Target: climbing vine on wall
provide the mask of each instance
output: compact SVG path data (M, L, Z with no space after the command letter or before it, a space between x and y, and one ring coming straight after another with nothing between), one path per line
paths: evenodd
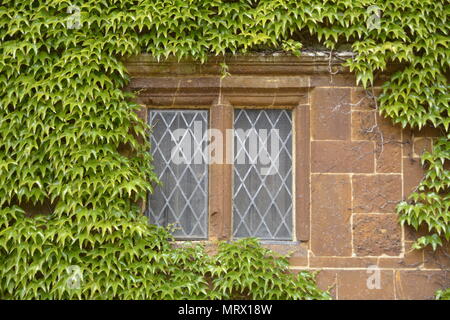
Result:
M132 102L132 95L122 90L129 80L121 60L130 55L146 52L161 60L170 56L194 58L204 62L209 56L258 50L286 50L298 55L303 45L318 44L332 50L350 46L356 55L346 63L363 86L370 87L378 74L394 64L397 70L384 85L379 101L380 112L402 126L419 129L429 124L442 131L431 152L422 156L427 172L417 191L398 207L401 221L417 228L423 225L429 229L431 235L418 239L417 247L441 245L443 239L450 240L450 222L449 169L450 153L448 76L449 72L449 3L443 0L393 0L387 1L339 0L258 0L236 1L212 0L2 0L0 8L0 298L25 297L68 298L167 298L196 297L300 298L311 299L329 297L315 288L313 275L306 273L287 275L286 260L276 259L252 240L221 245L218 256L210 258L201 247L171 248L167 231L147 224L136 203L152 190L152 185L156 180L145 140L149 129L134 113L138 106ZM74 273L73 266L80 266L83 285L78 289L66 284ZM243 261L233 250L250 253ZM268 276L270 270L280 276Z

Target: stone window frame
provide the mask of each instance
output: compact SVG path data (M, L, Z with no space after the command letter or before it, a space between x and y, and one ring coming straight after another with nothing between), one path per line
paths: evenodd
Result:
M310 240L311 218L311 204L310 191L311 175L310 160L311 156L310 99L310 89L314 87L317 81L326 82L338 72L348 74L339 62L323 55L311 55L296 57L286 55L274 56L232 56L224 58L212 57L204 64L188 60L182 61L170 60L159 62L149 55L143 54L126 59L125 64L132 80L125 89L137 92L136 102L143 106L139 114L146 122L148 109L209 109L210 128L218 129L225 135L225 130L233 128L234 108L292 109L293 137L293 241L263 241L270 244L296 243ZM232 213L233 167L229 164L209 164L208 223L208 241L232 239ZM224 61L227 65L229 75L223 77L221 65ZM348 56L344 52L342 59Z

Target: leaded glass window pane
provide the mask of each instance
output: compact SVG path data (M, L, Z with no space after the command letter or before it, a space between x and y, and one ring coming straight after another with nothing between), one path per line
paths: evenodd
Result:
M163 226L174 224L177 228L174 232L174 236L178 239L207 239L207 225L208 169L207 162L202 158L206 143L205 139L208 122L208 111L204 110L149 110L149 122L152 128L150 137L151 143L151 150L154 160L155 172L159 177L163 185L156 186L154 192L148 196L149 203L146 213L149 217L151 223ZM178 149L176 162L172 156L172 150L182 141L184 149Z
M263 240L292 240L292 212L293 208L292 201L292 112L288 110L263 110L235 109L234 127L235 131L234 146L233 219L233 234L234 238L251 237L257 237Z

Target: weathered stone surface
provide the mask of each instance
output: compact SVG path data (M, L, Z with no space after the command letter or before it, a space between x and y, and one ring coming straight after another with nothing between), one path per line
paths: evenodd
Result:
M403 133L402 141L403 153L403 157L407 157L409 158L414 157L413 150L413 143L414 137L411 132L410 130L404 130Z
M266 107L269 101L270 105L286 107L286 106L290 106L294 107L300 104L308 103L308 95L307 91L298 89L292 90L264 89L264 88L251 90L232 88L230 89L223 89L222 91L224 99L228 100L233 106L261 106Z
M352 111L352 140L375 140L377 132L376 124L376 113L373 111Z
M416 157L420 157L426 151L431 152L432 150L432 138L420 137L419 138L415 138L413 144L413 148L414 156Z
M252 75L240 76L236 76L233 75L225 77L221 80L221 87L225 89L232 88L252 89L256 88L275 89L281 88L286 89L299 89L304 88L309 86L309 76L261 76L263 75L256 76Z
M420 130L414 129L416 130L406 129L403 132L404 156L407 157L419 157L424 148L428 151L431 147L430 143L431 144L433 139L442 135L439 130L429 127L425 127ZM414 149L413 147L414 143L416 145Z
M289 257L289 262L292 267L307 267L309 262L307 255L302 257L298 256L299 257Z
M393 271L389 270L377 270L370 269L366 270L343 270L338 272L338 298L344 300L357 300L361 299L374 300L386 300L395 298L393 275ZM374 278L379 275L379 282ZM377 275L373 273L377 271Z
M407 269L416 269L423 265L423 251L416 250L406 252L404 257L396 256L363 256L341 257L310 257L309 262L309 266L312 268L334 268L338 269L359 268L367 268L373 265L377 265L381 268L387 268L394 269L398 268Z
M424 249L424 258L425 268L430 269L447 269L450 273L450 242L445 241L441 247L439 247L435 250L429 247Z
M209 237L211 240L222 239L228 239L231 233L232 211L232 164L224 164L212 163L209 167ZM214 104L210 110L210 122L212 127L222 132L223 136L227 135L225 130L233 128L233 107L228 104ZM224 141L223 150L223 155L225 161L229 155L227 157L227 145L230 141Z
M350 180L349 176L343 175L312 175L312 214L311 237L311 249L314 255L319 256L347 256L351 255L351 228L349 223L351 214L351 201Z
M311 87L351 87L355 85L356 81L355 75L349 74L336 75L332 75L328 74L322 75L317 75L313 77L311 77Z
M353 189L353 213L378 213L395 212L395 208L397 204L402 198L402 194L401 175L387 174L379 174L375 175L354 175L352 179Z
M401 230L400 226L397 222L397 214L355 214L353 217L353 246L356 255L361 256L382 256L380 255L396 256L400 255L402 247L401 238Z
M416 231L413 227L406 225L404 225L404 229L405 239L407 241L416 241L419 237L424 236L428 234L428 230L427 229L424 225L420 226L418 230Z
M350 139L350 132L351 124L350 115L351 111L350 102L350 89L346 88L315 88L311 94L312 138L315 140L345 140Z
M416 137L438 137L442 136L442 133L440 129L435 128L428 126L426 126L419 130L420 129L416 129L412 130L412 134Z
M395 280L396 298L406 300L417 300L434 299L435 292L439 289L443 289L450 286L450 277L448 277L448 272L444 271L423 271L395 270Z
M321 173L370 173L374 172L374 143L369 141L352 142L348 141L313 141L311 145L311 152L312 172Z
M421 250L413 249L412 246L414 242L410 241L405 241L405 243L404 264L401 266L406 268L411 267L417 267L421 266L424 262L424 254L423 250Z
M352 111L352 140L364 140L375 141L376 161L376 172L383 173L400 173L401 171L402 152L401 133L400 128L393 126L385 119L379 117L375 111Z
M282 255L289 255L289 260L290 264L294 267L303 267L308 265L308 246L304 243L293 243L287 244L263 244L264 247L276 252Z
M378 144L385 144L393 141L400 142L401 140L401 127L392 123L390 119L384 118L374 111L352 111L352 140L370 140L377 141Z
M317 276L316 280L318 288L322 290L329 290L329 292L333 299L336 299L337 279L337 271L335 270L321 270Z
M309 76L265 76L261 75L235 76L234 75L223 78L220 84L220 92L232 105L259 106L257 105L267 106L267 100L273 105L289 106L308 103L308 92L307 88L309 84Z
M422 166L419 158L403 158L403 173L404 193L404 197L407 198L417 187L419 183L423 178L425 174L425 171Z
M365 90L362 88L352 88L351 96L352 98L352 110L372 111L376 109L376 101L375 101L373 96L371 90ZM374 88L374 92L377 97L379 95L381 91L379 88Z
M330 60L328 55L304 54L300 57L290 55L278 54L272 55L268 54L252 53L254 54L236 55L226 55L226 61L229 73L233 75L292 75L296 76L304 74L312 74L316 77L329 79ZM194 74L222 76L223 71L223 56L210 56L204 63L193 59L184 59L180 61L175 57L170 57L159 62L152 54L141 54L136 56L128 57L124 62L129 73L136 77L169 76L190 76ZM334 78L344 77L353 79L352 86L356 83L353 75L349 74L348 69L342 66L339 61L335 60L331 62L334 69L338 68L342 75L334 75ZM341 59L351 58L351 55L339 54Z
M381 134L381 136L377 136L377 139L378 143L386 143L394 141L401 142L402 140L402 130L400 125L398 124L392 124L394 123L390 119L380 115L377 112L377 124L379 127Z
M376 164L376 173L402 173L402 145L397 142L390 142L382 145L377 145L376 150L376 154L375 158Z
M380 263L380 258L376 257L357 257L353 256L351 257L310 257L310 267L315 268L334 268L338 269L351 268L367 268L372 265ZM398 261L400 259L393 258Z
M297 240L310 241L310 211L310 168L311 164L310 153L310 112L309 105L299 105L294 109L295 131L295 150L296 154L295 159L295 222L296 227L295 230Z

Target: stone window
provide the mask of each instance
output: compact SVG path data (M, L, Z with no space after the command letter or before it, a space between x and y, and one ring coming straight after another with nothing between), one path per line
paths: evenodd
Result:
M177 240L200 240L208 238L208 163L215 163L223 165L227 162L233 166L232 222L233 226L232 238L257 237L263 240L292 240L293 217L292 212L293 208L292 193L293 188L292 175L292 111L288 109L235 109L231 135L216 137L207 134L209 110L179 109L150 109L148 115L149 123L152 128L151 139L151 150L154 160L155 172L159 177L162 184L155 187L154 192L149 195L146 213L152 223L164 226L173 225L173 234ZM207 148L213 139L219 139L218 143L224 143L224 138L232 136L233 142L233 151L230 158L234 161L228 161L221 155L212 161Z
M164 225L176 223L178 228L174 233L176 240L227 240L245 237L257 237L275 245L294 244L310 239L310 150L309 103L308 92L311 82L305 72L310 66L282 58L276 63L261 63L251 58L232 62L232 76L221 77L219 62L212 60L205 64L174 62L160 63L145 55L127 61L127 68L133 78L129 88L139 92L137 102L143 106L141 115L153 128L150 136L155 169L163 184L155 187L155 192L149 196L143 210L153 223ZM221 147L214 150L214 158L200 164L171 164L168 160L176 139L168 131L183 128L194 135L192 123L195 118L202 123L202 130L212 129L197 147L211 144L211 135L221 134ZM243 132L250 130L265 130L267 134L258 135L257 145L262 145L257 163L252 163L249 155L252 144L237 133L239 129ZM272 146L271 129L278 135L279 146ZM316 63L311 59L311 72L317 69ZM238 158L243 156L249 158L240 163Z
M213 128L224 137L232 129L261 129L282 128L279 150L284 150L284 154L279 160L280 176L263 175L261 169L268 169L266 163L239 165L232 156L251 151L258 141L241 145L234 136L223 139L223 148L214 149L224 158L191 169L202 177L177 184L163 176L164 187L150 196L148 202L142 205L142 211L153 216L151 220L164 225L175 221L178 216L185 228L175 233L176 239L203 240L211 253L217 248L214 240L230 240L247 236L263 238L263 246L289 256L291 268L302 270L322 270L317 279L323 289L333 287L332 295L338 299L430 299L448 276L442 267L448 265L445 255L448 246L439 253L411 250L412 243L423 233L398 224L396 204L412 192L425 173L420 160L421 151L432 148L433 137L442 135L433 128L425 128L421 131L404 129L379 115L374 97L382 90L377 86L387 78L381 73L370 91L356 86L356 77L340 64L352 55L337 53L306 52L300 57L260 54L241 56L210 57L206 63L170 60L160 62L147 55L132 57L125 62L132 79L127 89L137 92L136 102L142 106L138 116L150 123L164 115L176 119L178 126L187 128L188 118L194 115L202 121L202 130ZM168 152L163 135L169 123L158 119L153 131L152 143L164 152ZM366 282L373 274L367 272L369 266L379 266L382 288L373 291ZM172 213L175 201L163 197L175 190L180 193L180 209ZM162 172L167 164L156 153L154 163L157 172ZM190 197L194 190L202 190L187 205L181 194ZM221 66L225 61L229 75L223 77ZM251 172L251 182L241 177ZM276 203L278 207L264 212ZM182 208L189 208L181 215ZM176 177L182 177L183 170Z

